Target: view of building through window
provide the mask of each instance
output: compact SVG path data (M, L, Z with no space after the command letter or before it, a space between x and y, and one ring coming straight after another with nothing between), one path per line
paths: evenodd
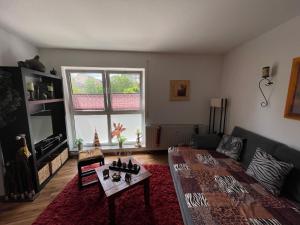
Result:
M104 95L103 74L101 73L71 73L71 78L72 96L73 106L75 110L105 110L104 101Z
M141 106L140 103L140 75L138 74L110 74L109 80L110 80L111 97L111 101L112 109L115 110L139 110Z
M110 138L113 123L122 123L126 128L124 135L127 139L126 143L131 143L135 142L136 134L136 129L143 130L144 124L143 120L144 116L144 110L142 107L143 96L142 75L141 71L95 71L73 71L68 71L70 82L73 115L74 121L74 129L76 138L82 138L87 145L92 143L95 129L97 129L101 143L104 144L113 144L117 141Z

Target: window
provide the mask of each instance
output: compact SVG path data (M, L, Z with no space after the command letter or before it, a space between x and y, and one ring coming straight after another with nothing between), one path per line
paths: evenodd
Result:
M71 80L71 87L73 106L74 110L98 110L105 111L104 102L104 94L103 73L91 73L87 72L83 73L75 72L70 72Z
M127 139L126 144L135 143L136 139L136 133L137 129L144 131L144 117L143 70L138 70L134 71L130 70L126 71L112 70L66 70L69 81L69 85L71 101L71 112L73 119L73 125L74 137L84 139L85 146L93 144L94 131L97 130L101 144L108 145L117 144L117 141L111 138L111 132L113 128L113 123L122 123L126 129L123 134Z

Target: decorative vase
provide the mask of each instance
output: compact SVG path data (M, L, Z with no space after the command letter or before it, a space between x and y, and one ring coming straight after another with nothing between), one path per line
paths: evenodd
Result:
M50 74L55 75L57 75L57 71L53 68L50 72Z
M83 144L78 144L78 151L81 151L83 148Z
M123 142L119 142L118 144L120 149L123 148Z

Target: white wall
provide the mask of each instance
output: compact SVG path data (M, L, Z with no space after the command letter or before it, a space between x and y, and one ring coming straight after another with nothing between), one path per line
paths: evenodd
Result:
M300 150L300 142L299 138L300 130L300 121L288 119L283 117L291 69L292 59L300 56L300 17L298 16L286 23L264 34L257 38L242 45L231 51L225 56L224 61L221 86L221 92L223 96L228 96L230 100L229 113L229 132L237 125L271 138L287 144ZM260 103L263 99L258 88L258 83L261 76L261 68L264 66L272 66L276 68L274 72L274 85L270 90L266 90L267 94L271 92L270 105L265 108L260 107Z
M0 27L0 66L17 66L17 61L32 58L38 53L38 50L33 45L19 37L13 34L8 32Z
M35 54L37 54L38 50L32 45L26 41L15 35L8 32L1 28L0 29L0 66L17 66L17 61L26 59L34 57ZM3 163L2 156L0 156L0 196L4 196L4 191L3 170ZM2 154L1 151L0 154Z
M147 91L146 96L147 107L146 118L146 123L200 123L207 124L209 113L209 99L219 95L219 84L222 61L222 56L194 55L166 54L138 53L132 52L115 52L74 50L52 49L40 49L41 61L47 65L47 68L54 67L60 72L61 66L77 66L100 67L146 68L146 87ZM178 79L184 79L191 80L191 97L190 101L182 102L173 102L169 101L169 81Z

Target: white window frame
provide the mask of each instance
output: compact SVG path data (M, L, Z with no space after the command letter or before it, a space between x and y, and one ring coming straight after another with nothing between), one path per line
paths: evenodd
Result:
M87 68L75 67L73 68L66 68L65 71L69 91L69 95L71 120L72 135L75 139L76 133L74 115L106 115L107 117L108 139L108 143L101 143L101 145L108 146L118 145L112 142L111 132L112 128L111 123L111 115L132 114L142 114L142 132L145 138L145 68L102 68ZM102 73L102 80L104 95L104 110L76 110L73 106L72 90L71 81L71 73ZM113 73L128 74L139 74L140 78L140 110L113 110L111 103L110 75L111 74L115 74ZM89 147L93 143L85 143L85 146ZM136 142L125 142L130 145ZM144 138L142 144L145 145L145 140Z

